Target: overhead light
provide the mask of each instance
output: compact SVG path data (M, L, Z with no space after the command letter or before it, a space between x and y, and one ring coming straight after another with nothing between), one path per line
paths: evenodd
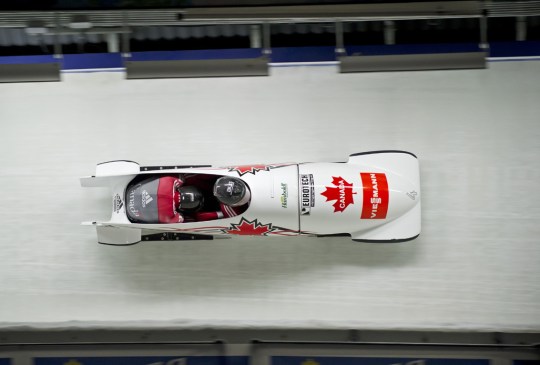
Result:
M92 28L92 24L88 16L86 15L76 15L72 16L71 20L68 24L68 27L72 29L76 29L81 30L88 29Z

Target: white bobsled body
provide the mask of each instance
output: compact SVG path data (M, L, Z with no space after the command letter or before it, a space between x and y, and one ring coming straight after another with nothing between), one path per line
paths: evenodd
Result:
M302 233L312 232L318 235L328 235L344 233L349 234L353 240L364 241L404 241L413 239L419 235L421 226L420 188L418 160L412 155L404 152L383 152L352 155L347 163L317 163L301 164L299 170L300 175L301 205L300 219Z
M398 151L380 151L351 155L347 163L294 163L221 167L140 167L137 163L129 161L114 161L98 165L95 176L81 178L81 185L85 187L103 186L111 188L112 212L110 221L87 223L96 226L99 243L122 245L137 243L142 240L167 239L207 239L239 235L284 236L309 235L317 236L334 235L350 235L353 240L381 242L404 241L414 239L420 232L420 188L418 159L410 153ZM131 181L144 175L159 176L172 174L185 175L200 174L237 177L243 180L252 192L248 208L241 215L208 221L176 223L133 223L128 219L127 210L133 208L133 200L141 197L126 195L126 190Z

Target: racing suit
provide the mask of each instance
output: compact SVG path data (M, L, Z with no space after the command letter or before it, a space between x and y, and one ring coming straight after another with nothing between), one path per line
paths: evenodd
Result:
M153 177L143 180L129 187L126 192L126 199L127 205L126 210L129 220L136 223L179 223L184 222L184 217L176 209L180 202L180 194L177 189L183 185L183 181L177 176L164 176L159 178Z
M199 212L195 213L195 221L206 221L218 219L223 218L228 218L236 216L240 214L245 210L245 206L234 207L220 203L220 211L203 212Z

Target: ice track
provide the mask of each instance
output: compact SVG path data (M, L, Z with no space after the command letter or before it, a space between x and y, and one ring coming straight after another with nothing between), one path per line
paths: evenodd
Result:
M488 70L357 74L339 75L334 66L273 68L271 77L126 81L121 73L64 74L62 83L0 84L0 250L0 326L75 327L163 326L168 327L270 327L404 329L464 329L510 331L540 331L540 61L491 63ZM77 177L92 174L97 162L125 158L145 164L214 164L299 161L345 161L350 153L382 149L402 149L420 156L423 197L423 232L418 240L400 244L361 244L343 238L243 239L173 243L143 243L130 247L98 246L93 228L79 226L80 221L107 218L111 201L105 190L80 189Z

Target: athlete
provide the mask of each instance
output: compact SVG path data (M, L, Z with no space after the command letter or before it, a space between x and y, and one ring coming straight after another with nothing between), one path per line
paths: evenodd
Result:
M250 191L242 180L232 177L221 177L214 183L213 194L219 203L219 210L211 211L203 211L205 201L203 193L190 183L197 183L195 178L188 179L188 186L180 176L163 176L158 178L154 177L148 178L128 187L126 194L127 205L126 209L128 217L133 223L179 223L193 221L205 221L236 216L240 214L247 209L247 204L250 199ZM200 185L204 185L204 181L199 181Z
M181 223L185 221L185 213L194 212L201 208L204 202L204 198L201 192L195 186L184 186L184 182L179 176L163 176L158 178L154 177L143 180L138 183L128 187L126 194L127 205L126 210L130 221L137 223Z
M250 192L245 183L241 179L225 176L218 179L215 183L213 189L213 194L219 202L219 206L220 210L207 212L195 212L195 221L205 221L223 218L228 218L236 216L242 213L247 209L247 205L250 199Z

